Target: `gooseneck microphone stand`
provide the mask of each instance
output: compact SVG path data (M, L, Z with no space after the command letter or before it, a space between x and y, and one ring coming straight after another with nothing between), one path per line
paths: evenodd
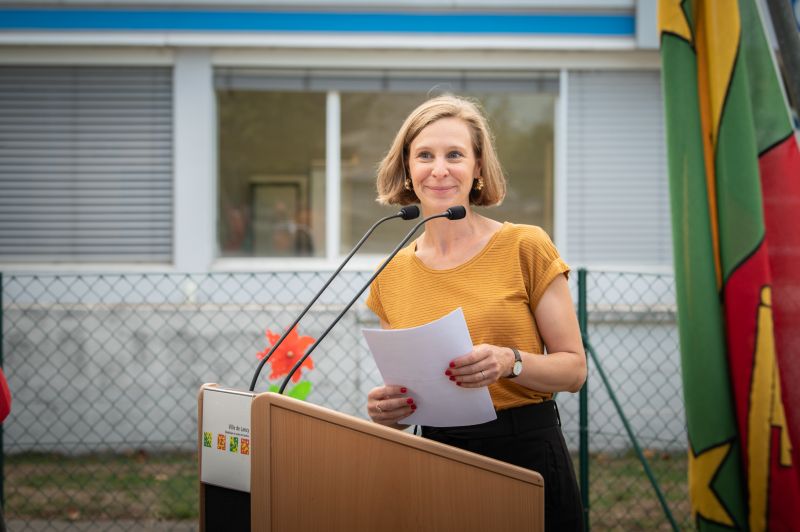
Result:
M364 285L335 319L331 324L296 363L282 382L278 393L282 395L292 376L349 309L395 256L411 238L418 229L428 221L438 218L446 218L453 220L464 218L466 214L466 209L462 206L455 206L442 213L426 217L415 225Z
M382 218L372 225L342 262L336 271L332 274L324 285L317 293L272 347L265 357L261 360L256 369L248 391L254 391L258 378L263 367L277 349L283 342L288 335L297 325L325 290L377 227L386 221L397 218L408 220L417 218L420 214L419 207L412 205L403 208L396 214Z

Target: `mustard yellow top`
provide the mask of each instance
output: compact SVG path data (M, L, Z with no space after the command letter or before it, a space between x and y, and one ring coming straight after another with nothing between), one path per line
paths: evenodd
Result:
M543 354L544 348L533 314L543 293L558 274L568 275L569 267L562 259L545 231L538 227L505 222L478 254L458 267L444 270L434 270L427 267L415 256L415 242L401 250L372 284L367 301L368 307L392 328L415 327L438 319L461 306L474 345L485 343L505 347L514 347L525 352ZM503 378L488 387L495 409L500 410L544 401L553 397L551 393L538 392L516 384L514 380Z

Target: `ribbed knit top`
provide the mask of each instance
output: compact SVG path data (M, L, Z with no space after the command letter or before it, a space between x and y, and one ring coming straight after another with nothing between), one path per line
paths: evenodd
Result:
M485 343L505 347L513 347L529 353L543 354L544 347L533 313L543 293L555 277L569 272L569 267L561 258L546 232L539 227L505 222L478 254L455 268L436 270L427 267L415 254L416 242L401 250L372 284L367 301L367 306L392 328L414 327L439 319L460 306L463 310L473 345ZM552 397L551 393L538 392L517 384L514 380L503 378L488 387L496 410L542 402Z

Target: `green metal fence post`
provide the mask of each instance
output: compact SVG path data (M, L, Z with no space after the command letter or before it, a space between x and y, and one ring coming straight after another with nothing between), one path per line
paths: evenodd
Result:
M655 492L659 502L673 531L677 532L679 529L678 525L663 494L646 458L643 453L636 437L613 390L594 349L589 343L585 343L585 348L590 355L592 360L613 404L619 415L625 429L633 446L635 452Z
M585 531L590 531L589 516L589 449L588 426L588 377L579 394L579 433L580 443L579 447L580 487L584 514L583 518ZM586 286L586 270L582 268L578 270L578 319L584 346L588 344ZM588 354L587 356L587 367L588 365Z

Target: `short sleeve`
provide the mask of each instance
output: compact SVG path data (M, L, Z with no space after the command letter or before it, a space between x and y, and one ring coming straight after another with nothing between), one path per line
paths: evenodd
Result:
M370 286L370 291L365 304L384 322L388 322L385 311L381 302L380 295L380 290L377 278Z
M537 227L523 243L523 259L528 265L529 285L529 302L532 313L536 309L543 294L555 278L562 274L568 276L570 269L560 256L559 252L545 231Z

